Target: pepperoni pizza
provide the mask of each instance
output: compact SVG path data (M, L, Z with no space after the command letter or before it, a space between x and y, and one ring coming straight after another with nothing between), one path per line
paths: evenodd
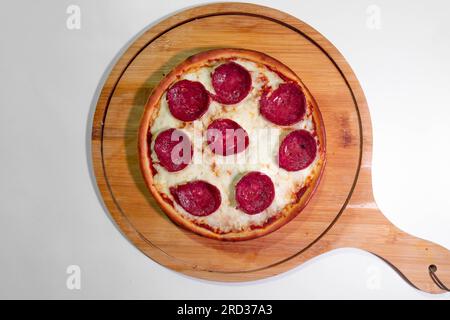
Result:
M325 134L320 112L312 96L296 74L282 63L260 52L238 49L219 49L200 53L187 59L168 74L153 91L146 105L139 132L139 153L141 169L147 186L165 213L176 223L201 235L220 240L242 240L255 238L276 230L296 216L307 204L318 184L325 164Z

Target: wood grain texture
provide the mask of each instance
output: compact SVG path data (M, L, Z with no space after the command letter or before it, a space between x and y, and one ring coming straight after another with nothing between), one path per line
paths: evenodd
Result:
M399 230L388 221L377 208L372 195L371 176L371 159L372 141L370 117L365 98L358 82L351 69L342 56L322 35L298 19L276 10L251 4L230 3L224 4L219 3L190 9L174 15L152 27L138 38L119 59L105 83L99 99L93 121L92 136L92 155L98 186L107 207L121 231L144 253L164 266L195 277L221 281L243 281L259 279L284 272L319 254L339 247L357 247L378 255L396 268L408 281L421 290L437 293L442 291L432 280L428 272L428 265L436 264L438 277L445 283L450 284L450 253L445 248L411 236ZM244 48L263 52L279 60L291 68L302 80L315 98L322 113L327 135L327 164L320 186L305 210L289 223L273 233L257 239L235 243L223 242L202 237L175 226L162 212L146 188L139 169L137 150L137 134L140 120L146 100L152 89L173 67L191 55L205 50L225 47Z

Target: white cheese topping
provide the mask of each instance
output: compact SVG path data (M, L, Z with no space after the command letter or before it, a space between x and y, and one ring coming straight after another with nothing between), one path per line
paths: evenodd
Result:
M252 89L246 98L238 104L224 106L212 100L208 110L199 120L190 123L186 123L175 118L170 113L165 93L161 99L159 108L151 128L152 137L151 152L152 161L157 172L154 177L154 184L158 191L173 200L168 188L194 180L204 180L216 186L221 191L222 203L218 210L206 217L197 217L188 213L174 201L175 209L186 218L219 230L224 233L245 230L252 226L262 226L271 217L282 211L285 206L296 201L295 194L304 184L306 180L318 163L318 156L308 168L294 172L289 172L279 167L277 161L279 145L285 135L295 129L303 129L311 132L315 131L309 101L304 119L297 124L284 128L271 123L261 116L259 112L259 101L263 85L276 89L283 81L277 74L266 67L247 60L239 59L234 62L241 64L250 72L252 79ZM265 210L259 214L249 215L237 209L234 197L234 188L239 178L250 171L259 171L268 175L273 181L275 188L275 198L272 204ZM190 164L182 170L177 172L169 172L159 165L157 156L154 151L154 140L160 132L170 128L177 128L185 132L190 138L194 146L194 158ZM209 123L218 118L226 118L236 121L249 135L249 146L245 151L238 154L224 157L213 153L206 144L205 133ZM221 63L180 76L181 78L201 82L209 92L213 92L210 73Z

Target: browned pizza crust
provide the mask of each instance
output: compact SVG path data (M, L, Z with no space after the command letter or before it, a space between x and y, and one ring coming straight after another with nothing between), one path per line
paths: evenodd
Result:
M326 143L323 122L319 109L314 99L306 87L293 71L280 62L260 52L241 49L227 49L205 51L190 57L176 67L155 87L146 104L144 113L141 120L138 141L138 151L141 170L147 186L158 203L171 220L177 224L200 235L213 239L235 241L253 239L267 234L276 230L294 218L308 203L319 184L325 165ZM312 106L312 115L319 144L318 152L319 158L315 171L311 175L312 179L306 183L307 187L296 203L287 206L279 213L270 219L264 226L240 232L218 233L207 227L201 226L181 216L174 208L169 199L165 199L155 187L151 167L150 151L147 142L149 129L152 125L158 104L165 91L176 81L179 76L189 70L202 67L208 61L220 59L234 59L241 58L263 64L292 81L296 82L302 89L308 104Z

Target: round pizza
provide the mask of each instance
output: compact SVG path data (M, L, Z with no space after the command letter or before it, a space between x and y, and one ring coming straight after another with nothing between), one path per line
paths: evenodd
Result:
M147 102L139 131L139 156L141 169L147 186L163 210L175 223L196 233L211 238L222 240L244 240L259 237L277 229L292 219L304 208L316 189L325 165L325 138L323 122L317 105L312 96L296 74L279 61L259 52L240 49L218 49L200 53L189 58L172 70L154 89Z

